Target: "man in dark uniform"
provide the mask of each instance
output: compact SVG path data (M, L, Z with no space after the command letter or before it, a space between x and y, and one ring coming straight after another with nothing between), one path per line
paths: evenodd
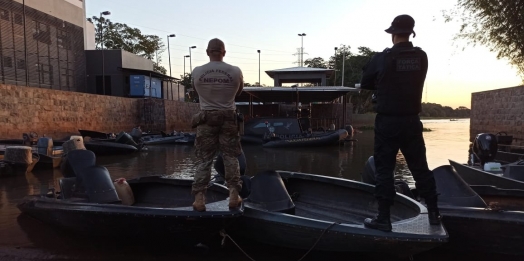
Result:
M375 91L373 98L374 108L377 113L375 121L374 159L376 170L376 179L375 196L378 201L378 214L374 219L369 218L365 220L365 227L387 231L391 231L390 210L395 195L394 178L394 172L397 154L400 149L416 182L417 189L427 205L430 224L436 225L440 224L440 216L437 204L437 198L436 185L432 171L429 170L426 158L426 150L422 132L423 126L418 115L421 110L421 101L428 65L428 60L425 52L411 43L409 39L411 34L416 35L413 30L415 22L410 15L400 15L395 18L389 28L384 31L392 35L393 46L374 56L364 68L360 88Z

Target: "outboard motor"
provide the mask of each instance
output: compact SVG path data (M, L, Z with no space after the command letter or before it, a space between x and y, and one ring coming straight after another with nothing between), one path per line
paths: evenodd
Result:
M239 195L243 198L247 198L249 196L251 189L251 177L245 176L245 172L247 164L244 152L242 152L238 157L239 164L240 168L240 177L242 181L242 188ZM219 173L215 177L214 183L225 185L225 168L223 160L222 153L220 152L214 164L214 169Z
M372 185L375 185L376 183L375 175L376 171L374 160L374 156L370 156L368 160L365 165L363 173L361 173L361 176L362 182ZM416 200L417 196L410 189L408 184L404 181L400 180L395 180L394 184L396 192L404 195L409 197ZM394 173L391 174L394 175Z
M487 162L493 161L496 155L498 147L496 136L492 134L482 133L476 136L473 143L473 153L480 162L482 167Z
M274 170L258 172L251 180L251 193L247 201L258 205L268 211L285 213L290 214L295 214L295 205L290 196L280 175Z
M138 141L142 136L142 131L140 127L140 126L133 128L130 134L132 138L136 141Z
M354 133L354 127L353 129L352 125L347 125L346 124L345 129L348 133L348 137L351 138L349 137L353 137Z
M47 137L42 137L38 139L37 144L37 151L39 154L51 156L53 151L53 141L51 138Z
M96 163L96 156L92 151L88 150L73 150L68 152L65 160L62 167L62 175L67 178L70 177L78 177L81 170L88 167L94 166Z
M115 141L118 143L130 145L138 148L139 145L136 143L132 136L127 133L122 131L122 133L121 131L117 137L116 137Z
M81 178L85 189L89 202L98 203L120 203L121 201L118 196L116 189L107 169L102 166L91 166L81 169L79 172L77 178Z

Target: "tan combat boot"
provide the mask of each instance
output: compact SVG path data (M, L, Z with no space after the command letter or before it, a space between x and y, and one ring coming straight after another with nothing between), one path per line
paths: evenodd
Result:
M229 208L236 208L240 206L242 201L242 199L239 195L239 192L237 188L231 187L229 189L230 192L229 197Z
M206 211L205 200L205 191L201 191L195 194L195 200L193 204L193 210L201 212Z

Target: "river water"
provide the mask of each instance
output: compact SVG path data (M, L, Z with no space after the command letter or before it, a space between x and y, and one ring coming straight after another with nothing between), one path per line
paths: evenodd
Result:
M45 171L34 171L23 176L0 178L0 260L173 260L177 258L181 260L249 260L241 251L230 244L224 248L207 255L202 255L203 250L172 251L168 249L133 245L127 242L123 247L116 242L91 241L84 238L55 231L51 228L32 219L21 215L16 205L25 195L39 193L41 184L56 184L56 180L61 177L60 171L56 169ZM266 169L284 170L318 174L356 180L360 180L360 174L367 160L373 153L373 130L367 130L355 133L356 142L347 143L342 146L303 149L264 149L259 146L244 146L247 162L247 175L253 175L259 171ZM190 178L195 169L194 162L193 146L179 145L165 146L149 146L147 151L131 155L97 157L97 164L105 166L113 178L124 177L130 179L138 176L161 175L172 175ZM423 133L426 142L428 163L431 169L447 164L449 158L464 163L467 159L467 151L469 144L469 118L456 121L442 120L423 120L424 126L433 131ZM289 260L296 260L304 253L293 251L283 251L272 247L251 245L247 247L254 259ZM420 260L444 260L448 254L437 249L414 257ZM406 166L399 161L397 173L405 173ZM314 260L319 258L318 254L314 254L307 259Z

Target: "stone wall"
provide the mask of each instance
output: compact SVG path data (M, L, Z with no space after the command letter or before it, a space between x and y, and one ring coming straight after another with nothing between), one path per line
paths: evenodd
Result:
M490 133L495 134L499 132L505 132L509 135L514 137L513 145L524 145L524 128L523 124L524 116L524 86L513 87L481 92L472 93L471 104L470 133L470 141L472 141L478 133Z
M138 125L144 126L143 130L164 131L169 132L174 130L181 131L191 131L190 125L191 115L198 110L198 104L158 99L143 99L118 97L36 88L0 84L0 139L22 139L22 133L34 131L40 136L45 135L54 139L61 139L70 135L78 135L78 129L117 133L121 131L131 132L132 128Z

